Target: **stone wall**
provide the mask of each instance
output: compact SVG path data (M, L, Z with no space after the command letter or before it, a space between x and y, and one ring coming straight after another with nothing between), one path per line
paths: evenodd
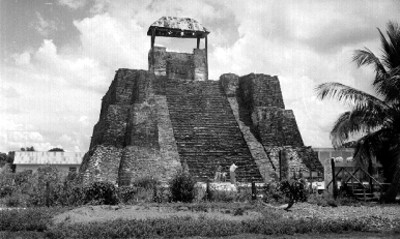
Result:
M192 54L187 53L167 52L165 47L155 47L149 51L149 71L154 73L157 76L166 76L171 79L176 79L191 80L200 81L207 80L208 78L206 53L204 49L194 49Z
M94 181L108 181L117 184L118 178L118 172L121 158L121 154L123 149L110 145L97 145L90 149L85 155L80 168L85 184Z
M240 77L239 82L240 93L241 97L245 100L246 105L247 105L254 109L256 107L275 107L283 109L285 108L279 81L277 76L271 76L263 74L255 74L251 74Z
M246 109L240 106L237 95L239 84L239 77L234 74L225 74L220 77L220 84L224 90L229 102L230 106L241 131L248 147L265 182L270 182L276 180L277 176L277 170L275 166L270 160L264 149L263 145L259 141L252 132L251 127L252 127L251 123L245 121L244 114L250 114L248 110L244 112Z
M268 147L289 145L299 147L305 146L304 145L292 110L286 110L284 104L281 90L278 78L276 76L272 77L267 75L259 74L251 74L241 77L231 74L223 74L220 78L221 85L224 90L227 97L235 97L239 105L239 111L240 119L248 126L254 135L263 145Z
M274 164L278 166L277 171L279 176L282 172L281 179L287 179L299 176L297 172L310 173L311 171L316 172L323 172L324 168L318 159L318 155L317 152L314 152L311 147L302 147L285 146L281 147L265 147L265 151L267 152L269 157ZM295 172L296 176L292 174ZM279 170L279 164L281 168ZM281 165L278 163L281 162Z
M240 128L263 177L266 182L276 180L281 176L279 172L282 172L282 178L288 178L293 170L297 172L300 170L316 170L323 171L322 166L318 160L317 154L309 147L304 147L302 139L292 110L285 110L283 100L278 78L260 74L251 74L241 77L231 73L220 76L220 83L225 92Z
M119 69L107 93L103 98L99 121L94 127L90 150L85 156L80 169L86 183L93 181L107 180L117 184L129 184L136 178L144 176L148 173L159 179L168 179L180 166L177 156L175 139L171 135L171 129L168 111L165 100L160 99L153 93L163 91L162 86L152 87L159 82L153 74L143 70Z
M143 146L156 149L159 149L158 138L158 132L156 115L155 102L152 96L148 101L133 104L131 109L130 114L128 121L126 136L126 140L125 144L133 146Z
M281 146L290 145L300 147L304 145L293 114L292 110L285 110L282 94L278 77L261 74L250 74L239 78L239 85L236 93L243 103L243 107L250 109L252 121L254 131L265 146Z
M287 110L274 107L264 107L260 106L254 108L251 116L255 129L259 134L264 145L269 146L281 146L290 145L299 147L304 146L294 115L292 110Z
M228 97L229 102L236 120L242 133L248 147L252 155L263 178L266 183L276 180L277 176L277 170L276 168L269 159L265 151L263 146L256 138L252 133L249 126L247 126L244 122L240 120L239 111L239 105L235 97Z
M207 57L205 49L194 49L193 55L194 69L194 80L197 81L203 81L208 80L208 74Z

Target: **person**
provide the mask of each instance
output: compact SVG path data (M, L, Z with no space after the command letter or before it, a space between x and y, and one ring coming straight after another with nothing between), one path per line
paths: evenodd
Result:
M188 174L189 174L189 167L185 158L184 161L182 165L182 169L183 173Z
M235 171L237 168L237 167L234 162L230 167L229 169L230 173L230 180L232 184L236 184L236 178Z
M219 182L221 181L222 171L221 173L222 169L222 166L220 165L219 164L216 170L214 181Z

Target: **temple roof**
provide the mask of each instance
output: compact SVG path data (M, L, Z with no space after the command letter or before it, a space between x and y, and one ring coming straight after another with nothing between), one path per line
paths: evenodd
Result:
M197 21L191 18L184 18L167 16L163 16L158 20L151 25L148 30L147 35L151 36L154 28L155 30L155 36L175 37L186 38L199 38L197 37L203 38L207 36L210 32Z

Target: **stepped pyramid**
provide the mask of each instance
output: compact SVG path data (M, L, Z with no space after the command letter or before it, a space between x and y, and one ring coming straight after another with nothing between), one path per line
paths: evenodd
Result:
M85 156L80 169L85 183L106 180L119 185L129 185L138 178L151 176L160 180L169 180L181 167L182 163L186 162L192 175L199 181L205 181L213 177L218 164L222 166L223 172L227 172L230 165L234 163L238 166L236 173L238 182L271 182L289 174L282 171L282 155L286 155L285 170L288 171L290 167L305 168L316 170L322 168L315 153L304 145L292 111L285 109L278 77L261 74L251 74L240 77L234 74L223 74L218 81L208 80L207 37L209 31L196 21L189 18L163 17L150 26L147 34L151 37L151 48L149 52L149 70L119 69L106 94L103 98L99 121L94 127L89 151ZM169 52L163 47L154 46L156 36L193 38L197 38L197 47L192 54L186 53ZM205 41L205 49L199 49L201 39Z

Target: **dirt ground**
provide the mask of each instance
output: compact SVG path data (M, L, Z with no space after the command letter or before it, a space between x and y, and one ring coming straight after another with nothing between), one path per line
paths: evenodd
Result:
M255 208L245 209L242 215L235 215L235 209L213 208L207 208L202 211L195 210L186 206L176 206L154 205L149 206L143 205L129 205L107 206L103 205L101 206L87 206L78 208L65 212L54 217L53 222L57 224L62 222L67 223L85 223L93 221L105 221L117 219L141 219L178 217L189 217L196 218L203 217L224 220L232 220L239 221L252 219L263 216L262 212L262 208ZM278 213L284 217L296 219L301 218L309 218L332 219L336 220L345 219L353 219L363 217L372 217L384 221L389 221L400 218L400 206L396 205L374 206L356 206L323 207L307 203L298 203L288 212L283 210L282 208L265 206L266 211Z

